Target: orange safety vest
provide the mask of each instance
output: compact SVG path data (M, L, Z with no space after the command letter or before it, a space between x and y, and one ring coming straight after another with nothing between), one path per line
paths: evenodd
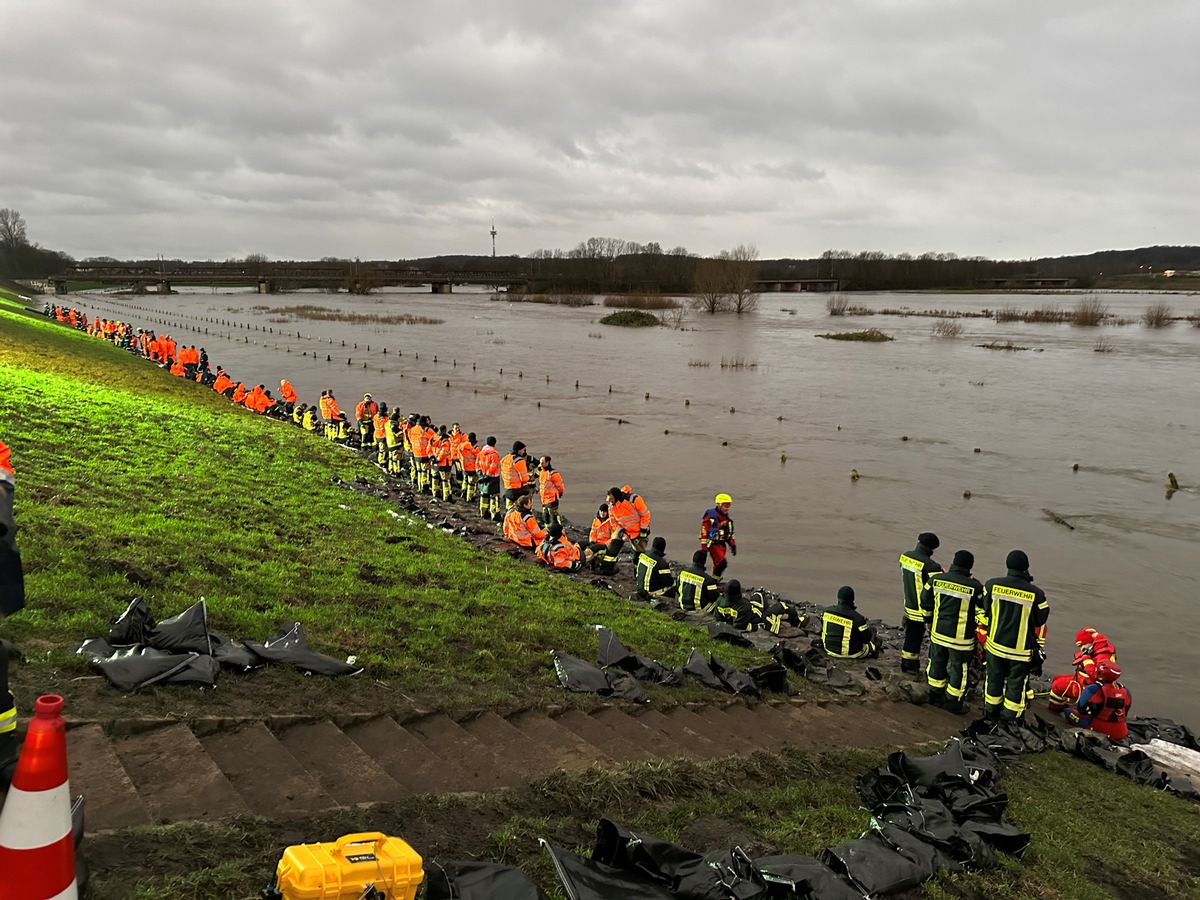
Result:
M214 382L213 387L214 391L221 394L233 384L232 380L224 373L220 373Z
M428 441L424 427L419 424L413 424L409 430L409 443L413 456L418 459L424 459L429 455Z
M589 534L589 541L595 543L602 544L606 544L611 541L616 529L616 525L610 516L606 518L602 519L597 515L593 520Z
M182 363L177 361L170 367L170 374L180 377L184 375L184 367Z
M640 530L649 530L651 515L645 502L639 495L632 491L630 485L624 485L622 491L628 495L631 502L639 517Z
M374 417L378 410L378 406L373 400L369 401L364 400L359 402L356 408L356 418L360 423L365 419Z
M385 441L387 436L386 428L388 420L387 416L376 413L373 418L374 430L374 435L377 441Z
M328 419L332 421L338 419L341 415L340 408L335 398L330 394L326 399L329 414Z
M581 559L579 546L561 537L559 540L549 544L544 541L537 547L537 555L539 559L549 566L556 568L570 568Z
M247 394L244 383L239 382L232 397L232 401L235 403L243 403Z
M0 481L6 481L11 484L15 482L15 472L11 464L10 449L8 445L0 440Z
M464 439L457 447L458 458L464 472L472 472L476 471L476 465L477 451L474 445Z
M500 463L500 473L503 485L506 490L519 490L528 484L530 479L528 474L524 457L516 456L510 453L503 458Z
M543 505L555 504L565 492L565 487L560 473L556 470L548 471L542 468L539 473L540 498Z
M627 538L632 540L638 537L641 531L640 517L633 504L628 500L622 500L610 505L610 520L615 521L617 529L623 530Z
M293 387L289 381L285 379L280 381L280 393L284 402L291 403L295 403L297 399L297 395Z
M476 458L476 467L480 476L487 477L497 477L499 474L499 457L498 452L495 447L486 444L479 448Z
M545 531L539 527L536 517L532 514L519 507L515 507L504 518L504 533L506 538L523 547L534 548L545 536Z

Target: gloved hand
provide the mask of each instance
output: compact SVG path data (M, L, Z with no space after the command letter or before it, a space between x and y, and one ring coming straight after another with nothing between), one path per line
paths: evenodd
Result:
M737 553L737 546L736 544L732 544L730 548L731 554L736 557Z
M1046 656L1045 650L1039 647L1033 651L1030 674L1036 676L1041 676L1043 672L1043 666Z

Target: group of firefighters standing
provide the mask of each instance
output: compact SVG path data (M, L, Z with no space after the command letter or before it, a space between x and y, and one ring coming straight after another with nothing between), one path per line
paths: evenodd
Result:
M553 569L573 571L586 566L601 575L615 575L619 555L628 541L636 552L638 593L643 597L675 600L685 610L707 610L737 630L777 632L784 622L798 623L798 613L785 601L769 600L759 591L744 596L739 581L721 582L730 555L737 556L730 495L720 492L701 520L699 544L690 564L675 575L666 559L666 539L657 536L647 550L651 513L644 499L628 485L611 488L594 516L586 543L575 543L566 536L558 506L566 485L548 455L531 461L525 443L515 440L509 453L501 457L493 435L480 442L474 432L464 433L458 423L437 426L428 415L402 413L366 393L356 406L353 426L330 389L323 391L316 405L301 404L290 382L281 379L278 400L262 384L250 389L220 367L211 372L206 352L125 324L57 306L45 310L58 320L143 355L181 377L204 384L255 412L285 419L310 432L322 431L328 439L358 447L389 474L408 478L413 489L440 499L478 500L479 515L502 524L503 535ZM1030 699L1029 676L1041 675L1049 609L1044 592L1033 583L1026 552L1014 549L1006 558L1006 574L983 583L973 577L974 554L959 549L947 571L932 558L941 543L935 533L920 533L915 548L901 555L904 639L901 654L901 672L917 676L926 634L929 639L926 673L931 703L964 714L972 664L983 664L983 712L990 717L1019 718ZM1089 628L1079 632L1074 672L1055 678L1050 703L1074 723L1122 738L1131 699L1108 639ZM837 592L837 603L822 611L822 645L829 655L842 658L874 658L880 653L876 631L856 609L854 590L846 585ZM540 499L540 516L533 511L533 495Z
M974 555L968 550L957 550L947 571L932 558L941 543L935 533L920 533L915 548L899 556L903 591L904 637L900 670L911 675L919 675L919 661L927 633L929 637L926 677L931 702L959 715L967 711L965 700L972 664L983 664L983 714L997 718L1018 718L1032 695L1028 678L1042 675L1049 608L1044 591L1033 583L1026 552L1013 549L1006 557L1006 574L982 583L973 576ZM1049 706L1073 723L1119 739L1127 734L1126 719L1131 703L1130 691L1120 683L1121 672L1111 642L1093 629L1086 628L1077 633L1074 671L1053 679ZM875 631L855 608L853 588L843 586L838 593L838 604L824 610L822 637L827 653L849 658L876 657L879 652Z

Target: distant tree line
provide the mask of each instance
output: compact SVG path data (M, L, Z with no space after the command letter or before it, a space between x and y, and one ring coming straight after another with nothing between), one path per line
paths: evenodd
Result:
M60 273L75 262L73 258L62 252L44 249L28 240L26 222L19 211L3 207L0 211L0 277L13 278L40 278Z

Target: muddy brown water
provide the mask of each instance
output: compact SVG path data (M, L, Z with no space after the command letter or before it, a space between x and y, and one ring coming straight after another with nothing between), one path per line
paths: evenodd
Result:
M1183 321L1156 331L1135 321L1157 294L1102 294L1111 311L1137 324L1091 328L963 318L960 338L932 337L933 317L830 317L825 295L763 294L758 313L741 317L689 313L684 330L616 328L597 324L609 310L514 303L461 289L448 296L406 290L360 297L311 293L272 296L196 289L170 297L79 296L78 306L197 343L237 378L275 388L285 375L308 403L331 387L349 413L363 393L497 439L503 453L519 438L536 454L551 454L567 483L562 512L585 527L608 486L630 483L646 497L671 557L684 561L697 546L699 519L718 491L731 493L740 551L726 575L806 602L830 603L840 584L853 585L866 615L900 620L899 556L925 529L939 533L944 566L959 547L974 551L978 578L1002 575L1008 550L1024 548L1052 606L1047 672L1068 670L1076 631L1084 625L1103 629L1116 644L1137 711L1200 725L1200 695L1193 689L1199 651L1200 526L1200 330ZM850 301L873 309L954 310L1073 307L1079 296L854 294ZM266 308L304 303L382 316L401 313L445 319L442 325L381 325L285 318ZM879 327L896 340L873 344L821 340L816 334ZM1176 316L1200 314L1200 295L1169 295ZM975 345L1010 340L1028 350L990 351ZM1167 496L1168 471L1175 472L1183 489ZM1094 352L1099 338L1110 340L1115 352ZM1075 528L1049 520L1050 509Z

